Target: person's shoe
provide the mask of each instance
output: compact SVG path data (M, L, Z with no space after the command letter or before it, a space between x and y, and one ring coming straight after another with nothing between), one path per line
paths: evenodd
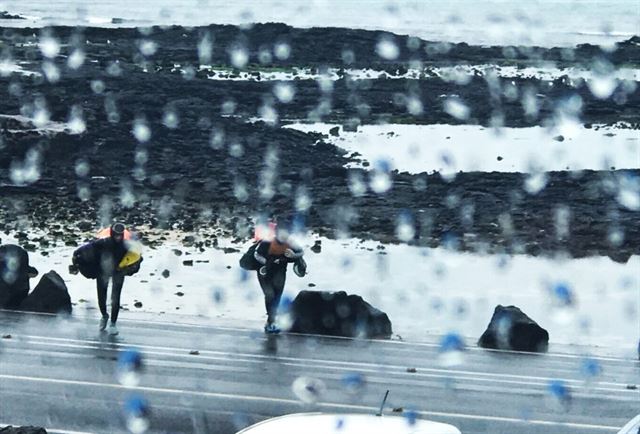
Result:
M103 316L100 320L99 330L104 332L107 326L107 323L109 319L109 318L108 314L107 316Z
M277 334L281 332L281 329L278 327L273 323L267 323L264 328L265 333L270 334Z
M119 332L115 324L116 323L110 323L109 327L108 328L108 334L112 336L118 335L119 333Z

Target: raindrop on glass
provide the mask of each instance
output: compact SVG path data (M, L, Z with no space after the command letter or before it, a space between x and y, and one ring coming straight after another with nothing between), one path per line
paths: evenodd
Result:
M397 59L400 53L400 49L399 48L392 37L382 37L378 42L376 46L376 51L377 55L386 60L393 60Z
M448 97L444 102L444 111L451 116L459 120L467 120L470 115L470 108L460 99L456 97Z
M45 57L50 59L55 57L59 54L60 50L60 46L59 41L54 37L45 35L40 38L39 42L39 46L40 50Z
M134 121L132 132L135 138L141 143L145 143L149 141L151 137L151 131L146 121L141 118L139 118Z
M119 382L126 387L134 387L138 385L140 381L140 376L143 366L142 359L142 355L137 349L128 349L120 353L117 365L117 377Z
M295 396L301 401L306 404L313 404L319 401L326 390L325 384L320 380L312 377L300 376L292 383L292 390Z
M277 59L282 60L286 60L290 57L291 53L291 49L290 45L284 42L281 42L274 45L274 54Z
M69 56L67 62L68 67L75 70L81 67L83 64L85 60L85 52L80 49L75 49Z

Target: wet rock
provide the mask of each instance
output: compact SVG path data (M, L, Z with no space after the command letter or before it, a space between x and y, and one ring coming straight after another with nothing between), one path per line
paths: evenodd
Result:
M193 266L194 262L193 260L184 260L183 263L184 266Z
M320 253L321 251L321 240L317 240L313 243L315 244L309 249L313 252L316 253Z
M170 275L170 271L168 269L164 269L166 270L163 270L162 275L164 278L168 278Z
M329 134L332 136L338 137L340 132L340 128L339 126L335 126L329 130Z
M553 137L553 140L560 142L563 142L565 140L564 136L560 135Z
M28 295L30 288L29 278L37 276L37 270L29 265L29 259L27 251L20 246L8 244L0 246L0 308L15 309L21 304Z
M19 15L15 15L11 14L6 11L0 11L0 19L13 20L22 20L26 19L26 18Z
M52 270L42 276L39 282L34 289L20 305L18 309L27 311L53 313L63 313L70 314L72 311L71 300L66 286L63 280L59 274Z
M142 308L143 307L143 303L138 301L137 300L134 304L134 307L138 308Z
M40 427L28 426L15 427L11 426L7 426L0 429L0 434L47 434L47 432L44 428Z
M200 354L199 351L195 350L193 350L188 354L193 355L198 355Z
M172 251L176 256L180 256L184 253L181 250L177 249L172 249Z
M390 338L392 331L392 326L387 314L373 307L357 295L348 295L343 291L336 292L310 291L303 290L296 297L292 304L291 309L293 323L290 331L296 333L317 334L335 336L376 338Z
M549 337L549 333L515 306L506 306L498 305L495 309L492 317L486 331L483 333L478 342L478 346L485 348L507 350L534 352L547 352Z
M180 291L179 291L174 294L180 297L184 296L184 293Z
M12 337L12 335L10 334L5 334L7 335L2 335L2 339L11 339Z
M407 371L409 373L416 373L417 371L417 369L415 368L407 368L406 372Z

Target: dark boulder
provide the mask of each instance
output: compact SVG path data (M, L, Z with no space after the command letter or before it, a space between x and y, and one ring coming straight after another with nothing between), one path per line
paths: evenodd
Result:
M478 342L478 346L485 348L508 350L534 352L543 352L547 351L549 338L549 333L525 314L518 307L512 306L506 306L498 305L495 309L487 329L480 338Z
M290 331L295 333L316 334L333 336L379 338L388 338L392 333L392 326L387 314L375 308L356 295L347 295L345 291L336 292L314 291L301 291L292 303L291 310L293 323Z
M59 313L65 313L70 314L72 310L71 300L66 286L61 276L52 270L44 275L36 287L28 296L19 307L20 310L36 312Z
M14 309L18 307L23 300L27 297L30 287L29 278L37 276L37 270L29 265L28 252L19 246L10 244L0 246L0 308Z
M7 426L3 428L0 428L0 434L47 434L47 432L44 428L40 427L28 426L15 427L11 426Z

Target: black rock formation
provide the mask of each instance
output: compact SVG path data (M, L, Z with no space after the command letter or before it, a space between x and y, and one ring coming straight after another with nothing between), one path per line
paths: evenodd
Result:
M479 346L484 348L533 352L545 352L548 347L549 335L547 331L541 327L524 313L517 306L506 306L498 305L495 309L492 317L486 331L483 333L478 342Z
M0 308L5 308L10 309L17 308L23 300L27 297L30 288L29 277L37 275L37 270L29 265L28 252L19 246L10 244L0 246Z
M293 324L290 331L296 333L317 334L333 336L377 338L389 338L392 332L392 326L387 314L375 308L365 301L359 295L348 295L343 291L336 292L316 291L301 291L292 303L291 312L293 319Z
M70 314L72 310L71 300L66 286L61 276L52 270L44 275L36 287L20 305L18 309L22 310L36 312L59 313L65 313Z

